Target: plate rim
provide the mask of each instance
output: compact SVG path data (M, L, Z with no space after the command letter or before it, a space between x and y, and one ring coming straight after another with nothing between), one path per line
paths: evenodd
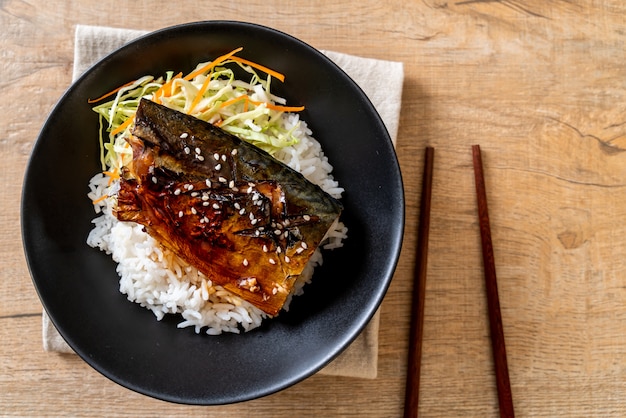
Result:
M254 23L229 20L208 20L204 21L191 22L170 26L146 33L128 42L99 59L73 81L57 101L47 117L32 148L26 167L21 197L20 220L24 253L31 278L40 300L52 323L73 350L90 366L117 384L142 394L156 398L177 403L210 405L240 402L265 396L272 394L298 383L316 373L335 359L357 338L379 309L388 290L399 261L405 228L405 200L402 175L396 152L387 129L378 112L362 89L343 69L321 52L307 43L284 32L270 27ZM94 363L80 348L73 344L72 337L65 334L63 327L59 327L54 314L50 314L49 307L39 289L31 264L35 262L29 249L28 236L24 220L25 204L31 164L42 142L42 136L54 117L67 99L99 66L126 50L156 37L191 28L203 28L216 25L235 26L271 32L290 39L330 65L351 83L351 87L360 93L363 103L368 106L371 114L378 118L378 123L383 129L394 160L394 169L399 187L401 206L401 224L393 242L394 257L386 266L384 277L384 285L377 288L377 295L371 304L375 307L359 314L360 320L356 328L360 330L354 333L326 356L326 360L309 369L305 373L292 377L278 385L274 385L264 393L258 393L253 396L236 396L225 402L212 403L196 402L188 402L183 398L168 397L122 382L117 378L108 374L107 370Z

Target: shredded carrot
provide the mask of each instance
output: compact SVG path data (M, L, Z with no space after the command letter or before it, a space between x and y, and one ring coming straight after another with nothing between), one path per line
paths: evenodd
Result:
M273 110L287 112L299 112L304 110L306 108L303 106L287 106L275 105L267 103L264 103L268 108Z
M90 104L98 102L106 98L115 94L123 88L128 86L131 85L137 81L138 80L134 80L132 81L127 83L109 92L98 98L94 99L88 99L88 103Z
M303 106L289 106L275 105L270 103L262 102L251 100L249 99L248 101L253 104L257 106L264 104L268 109L279 111L290 112L298 112L303 110L306 108Z
M230 58L235 54L243 49L243 47L239 47L232 51L217 58L203 67L196 70L183 77L183 79L188 81L191 80L197 76L208 71L220 63Z
M102 196L94 200L92 200L92 203L95 204L99 203L109 197L109 196L105 194L105 195Z
M223 124L224 120L223 119L219 119L221 120L216 121L213 125L217 127L219 127Z
M117 167L113 169L115 170L109 171L105 171L102 173L108 176L109 176L108 186L109 186L113 183L112 182L120 178L119 171L119 170Z
M176 79L181 78L183 73L181 72L165 83L153 94L153 102L162 104L161 97L168 97L172 95L173 84Z
M269 68L251 61L238 57L234 56L229 59L243 64L248 65L262 71L276 78L282 82L284 82L285 76L282 74Z
M114 136L123 131L131 124L134 119L134 115L125 120L124 122L111 132L111 136L112 134Z
M193 110L197 105L198 105L204 94L208 88L208 86L211 80L210 77L207 77L204 82L193 101L188 111L189 115Z
M217 58L208 64L201 68L191 73L184 77L185 80L190 80L198 75L211 70L213 68L222 62L233 56L236 53L242 50L244 47L240 47L228 53ZM193 101L189 109L188 113L191 113L198 104L206 91L211 80L210 77L207 77Z
M221 104L219 108L223 108L242 100L245 100L246 102L250 99L249 98L247 95L243 95L226 101Z
M223 108L245 99L244 107L244 111L247 111L247 107L250 102L256 106L265 105L269 109L279 111L292 112L296 112L304 110L304 106L294 107L296 106L288 106L276 105L269 103L257 101L250 99L250 97L246 95L243 95L236 98L231 99L224 102L220 105L220 108Z
M171 96L173 92L172 93L173 83L174 81L179 78L182 78L183 73L181 72L180 72L172 78L167 84L166 82L167 89L165 92L166 95Z

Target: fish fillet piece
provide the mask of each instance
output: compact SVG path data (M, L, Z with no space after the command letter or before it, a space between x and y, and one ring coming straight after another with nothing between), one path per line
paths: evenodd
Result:
M212 281L253 304L271 316L278 314L298 277L330 227L343 210L341 203L302 176L264 151L219 128L193 117L142 98L136 114L132 134L128 141L133 151L133 160L123 171L114 215L121 221L132 221L142 224L150 235L207 276Z

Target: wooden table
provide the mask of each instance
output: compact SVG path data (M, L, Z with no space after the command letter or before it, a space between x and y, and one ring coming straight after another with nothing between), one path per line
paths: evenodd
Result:
M626 416L626 149L626 7L621 0L582 2L530 0L474 1L360 1L358 5L325 0L293 2L247 0L224 2L164 2L153 0L117 4L95 0L41 1L0 1L0 186L0 257L0 413L5 415L275 416L354 416L395 417L402 413L409 326L409 313L424 146L436 147L431 234L425 317L420 414L424 416L497 416L497 400L491 352L471 159L471 144L482 145L500 295L514 401L518 416ZM404 62L406 75L397 149L404 178L407 203L405 240L396 274L382 306L378 379L370 380L316 375L293 387L263 399L222 407L192 407L165 403L128 391L101 376L76 356L44 353L41 343L41 306L29 276L20 239L19 208L22 179L29 154L47 114L71 81L74 24L83 23L150 30L201 19L232 19L259 23L283 30L321 49Z

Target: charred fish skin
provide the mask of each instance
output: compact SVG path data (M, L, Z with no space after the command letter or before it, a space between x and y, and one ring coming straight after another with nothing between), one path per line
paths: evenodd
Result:
M129 142L133 150L133 160L122 176L116 211L117 219L138 222L154 237L219 284L273 316L279 312L296 279L332 224L343 210L341 203L307 180L303 176L260 149L223 130L196 118L144 99L140 103L135 118L135 125Z
M189 115L176 111L142 98L136 113L134 135L158 147L175 158L181 164L180 171L201 177L206 176L219 180L219 175L230 175L234 181L272 180L281 184L293 205L304 208L314 208L316 213L322 218L327 214L334 219L343 208L341 203L326 193L318 186L308 181L299 173L276 159L263 150L211 124ZM155 121L167 121L167 124L156 124Z

